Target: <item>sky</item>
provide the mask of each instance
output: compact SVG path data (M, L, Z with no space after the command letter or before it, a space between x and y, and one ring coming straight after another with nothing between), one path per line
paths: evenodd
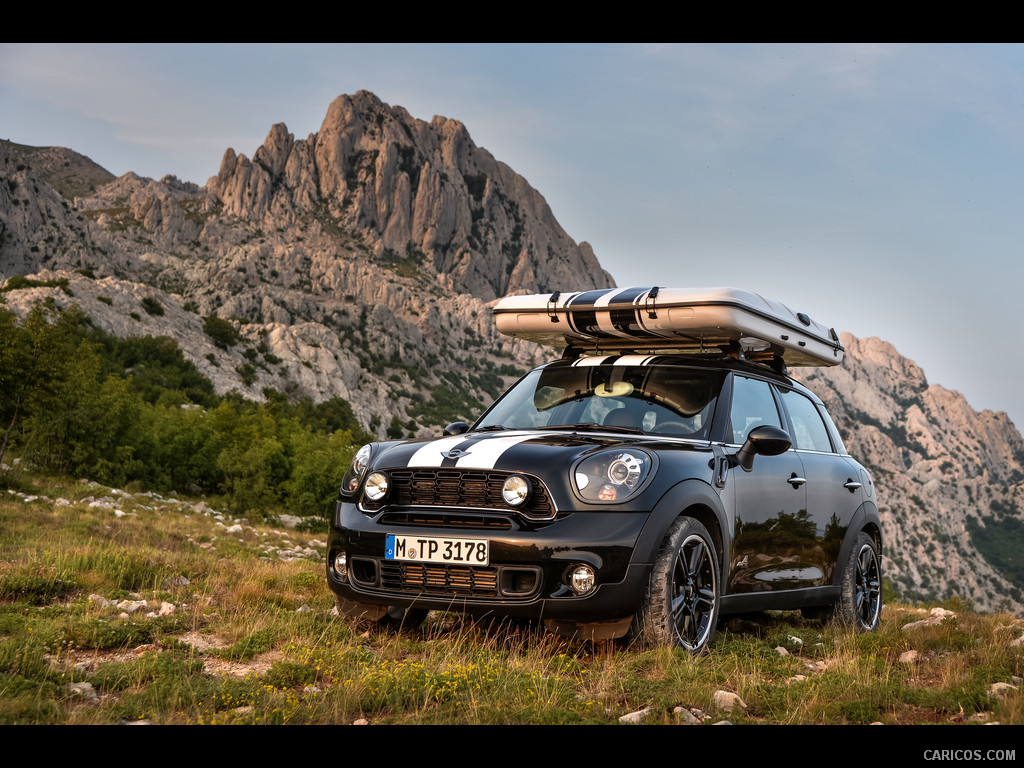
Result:
M883 338L922 367L930 383L961 391L973 408L1006 411L1019 429L1024 427L1024 366L1011 347L1024 315L1018 296L1024 280L1024 45L837 44L233 44L0 44L0 138L36 146L65 146L86 155L116 175L131 171L156 179L168 174L201 184L216 173L228 146L251 157L274 123L283 122L298 140L318 130L332 99L364 89L426 121L440 114L464 122L474 142L525 177L546 199L567 234L588 243L619 286L734 287L754 291L841 331Z

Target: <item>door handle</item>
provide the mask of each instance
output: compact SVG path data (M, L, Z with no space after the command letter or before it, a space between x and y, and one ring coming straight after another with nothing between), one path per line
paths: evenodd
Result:
M805 483L806 483L806 478L800 477L794 472L791 476L787 481L789 483L795 488L797 488Z
M858 489L862 487L862 483L849 479L844 485L844 489L845 488L849 489L851 493Z

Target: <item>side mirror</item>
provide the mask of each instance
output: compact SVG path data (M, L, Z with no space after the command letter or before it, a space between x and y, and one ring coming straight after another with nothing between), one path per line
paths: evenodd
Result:
M468 423L459 421L448 424L443 431L443 436L453 436L462 434L468 431L470 426Z
M744 444L737 452L730 457L730 465L739 467L748 472L752 470L755 455L774 456L786 452L792 445L792 440L786 431L774 426L764 425L751 430Z

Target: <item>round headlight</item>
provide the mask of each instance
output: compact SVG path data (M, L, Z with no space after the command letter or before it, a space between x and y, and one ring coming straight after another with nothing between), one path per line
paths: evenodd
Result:
M581 564L574 567L569 574L569 586L576 594L584 594L593 590L596 585L596 575L593 568L589 565L585 564Z
M505 481L502 488L502 495L505 502L512 506L519 506L526 502L530 494L531 486L527 478L520 475L511 475Z
M627 453L623 453L609 464L607 475L609 480L615 485L626 485L630 487L635 486L641 472L641 461L634 455Z
M371 455L371 445L363 445L356 453L343 479L341 489L342 494L347 495L351 495L357 490L370 461Z
M634 449L625 450L620 449L602 451L586 458L577 464L572 475L576 489L585 500L600 502L621 502L639 492L652 469L653 459L647 453Z
M373 472L367 477L364 489L365 496L371 501L379 501L386 496L388 489L388 476L382 472Z

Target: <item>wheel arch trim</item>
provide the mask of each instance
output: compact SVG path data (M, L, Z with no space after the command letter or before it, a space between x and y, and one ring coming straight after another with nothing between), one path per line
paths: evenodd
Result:
M702 480L690 478L675 485L664 494L652 510L641 532L634 549L632 562L653 563L661 544L675 520L681 517L691 517L702 523L711 536L720 560L719 564L721 573L729 558L728 537L725 533L728 529L727 515L720 498L711 486Z
M849 557L855 545L857 537L861 532L866 533L875 543L877 558L881 561L883 549L883 544L880 519L876 506L871 502L864 502L855 512L847 528L837 561L837 563L844 563ZM833 586L840 586L842 582L842 568L837 568L833 578Z

